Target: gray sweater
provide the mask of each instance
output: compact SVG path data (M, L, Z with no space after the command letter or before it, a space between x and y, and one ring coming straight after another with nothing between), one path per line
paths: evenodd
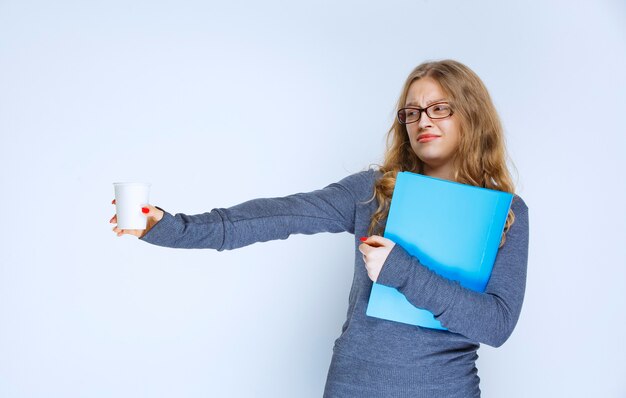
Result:
M475 363L480 342L496 347L501 346L511 334L520 315L525 289L529 232L528 209L521 197L514 195L512 206L516 219L508 232L505 245L499 249L489 282L484 293L472 291L431 271L398 244L393 247L379 275L378 283L396 288L415 306L430 310L448 331L423 328L367 316L366 311L372 283L367 274L361 254L358 250L360 236L366 236L371 217L379 204L375 199L368 204L362 203L372 198L374 181L382 176L379 171L372 169L352 174L319 190L282 197L253 199L229 208L218 208L199 215L171 214L164 210L164 216L141 240L160 246L176 248L208 248L220 251L234 249L255 243L287 238L292 234L303 234L348 232L354 235L355 265L346 320L335 343L324 396L329 397L430 397L480 397L479 380Z

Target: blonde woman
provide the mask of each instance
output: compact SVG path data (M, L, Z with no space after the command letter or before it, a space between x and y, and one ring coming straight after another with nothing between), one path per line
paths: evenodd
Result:
M348 176L319 190L282 197L254 199L229 208L217 208L199 215L171 214L161 208L147 205L143 208L149 220L147 230L123 230L113 227L117 235L132 234L149 243L167 247L230 250L259 242L287 238L292 234L312 234L322 232L347 232L354 234L355 270L349 301L347 318L335 343L323 397L480 397L480 391L476 363L480 342L498 348L509 338L519 318L525 291L529 231L528 208L520 196L514 195L490 279L484 293L472 291L431 271L416 258L387 238L382 237L397 173L407 171L447 180L513 193L515 190L506 163L506 152L502 126L487 90L477 75L466 66L452 59L418 65L406 79L397 106L397 116L388 133L387 149L383 164ZM415 306L429 310L448 331L424 328L366 316L366 309L373 282L396 288ZM417 199L416 205L429 206Z

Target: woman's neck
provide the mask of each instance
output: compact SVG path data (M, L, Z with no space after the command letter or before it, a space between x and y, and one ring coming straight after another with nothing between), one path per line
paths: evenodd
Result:
M449 166L444 166L437 168L431 168L427 165L424 164L422 170L423 170L422 174L432 177L446 180L451 181L455 181L454 176L454 170Z

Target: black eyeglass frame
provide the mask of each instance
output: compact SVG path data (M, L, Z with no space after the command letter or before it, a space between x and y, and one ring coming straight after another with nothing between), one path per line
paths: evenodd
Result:
M449 103L450 102L443 101L434 103L424 108L416 107L406 107L399 109L397 113L397 117L398 121L402 124L411 124L417 122L421 119L422 113L425 112L430 119L438 120L448 118L454 114L453 110ZM447 116L441 117L433 117L430 115L428 110L432 107L438 105L442 105L440 104L445 104L449 106L450 112ZM419 114L416 120L408 123L402 121L400 117L401 112L408 109L415 110L419 112Z

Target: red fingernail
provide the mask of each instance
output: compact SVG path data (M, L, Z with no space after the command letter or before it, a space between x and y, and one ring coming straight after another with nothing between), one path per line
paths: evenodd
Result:
M369 238L365 237L361 237L360 240L363 242L367 240Z
M146 214L149 213L149 208L145 207L142 207L142 212Z

